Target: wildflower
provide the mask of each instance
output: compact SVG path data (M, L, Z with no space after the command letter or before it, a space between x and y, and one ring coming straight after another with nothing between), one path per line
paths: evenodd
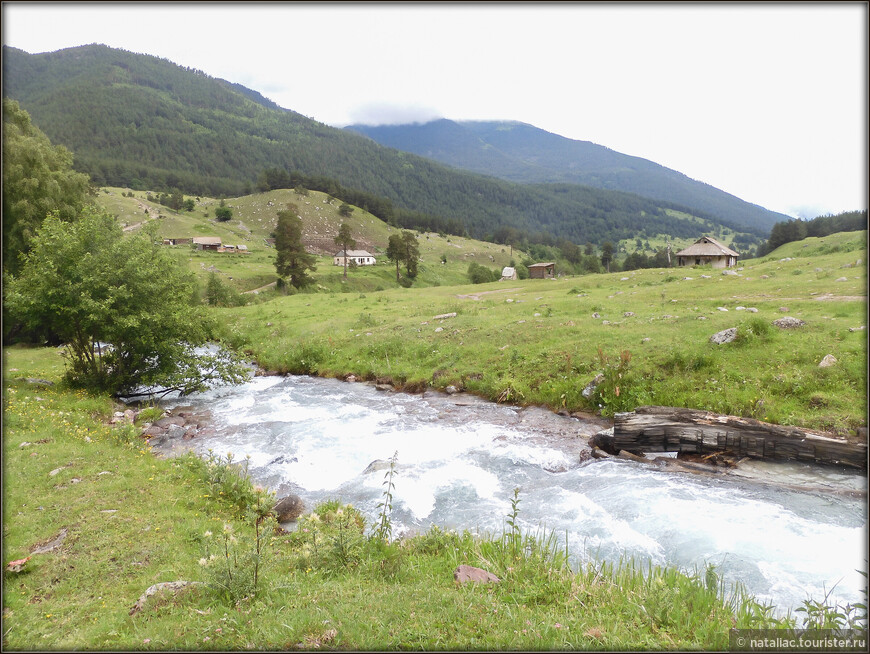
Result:
M320 521L320 517L319 514L315 513L311 513L310 515L309 513L308 519L309 521L315 523Z
M199 559L199 565L204 566L205 566L208 564L208 560L204 557Z
M207 530L204 534L205 537L208 538L212 537L213 533L209 530Z

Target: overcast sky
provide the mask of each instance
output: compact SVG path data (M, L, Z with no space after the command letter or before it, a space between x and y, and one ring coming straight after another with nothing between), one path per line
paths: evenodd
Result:
M868 167L868 3L771 4L533 3L529 4L145 3L3 2L3 43L34 54L94 43L157 56L254 89L284 107L327 124L410 122L437 118L518 120L572 139L590 141L627 154L646 158L767 208L801 218L867 207Z

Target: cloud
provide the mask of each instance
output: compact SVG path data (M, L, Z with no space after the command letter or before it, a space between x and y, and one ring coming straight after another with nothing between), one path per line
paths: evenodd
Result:
M424 123L444 117L439 111L431 107L416 105L381 103L368 103L354 108L348 111L351 123L370 125L392 125L418 123Z

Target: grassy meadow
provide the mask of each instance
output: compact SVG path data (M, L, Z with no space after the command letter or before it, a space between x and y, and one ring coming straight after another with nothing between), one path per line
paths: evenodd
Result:
M266 368L285 372L388 381L405 390L453 386L498 401L543 405L565 411L601 411L605 416L641 405L684 406L850 435L866 422L866 330L855 329L866 325L866 232L837 234L789 244L764 259L744 262L736 275L709 268L657 269L542 280L360 292L314 292L274 298L267 302L216 311L223 341L247 352ZM737 340L723 345L710 343L711 334L736 326ZM786 315L805 321L805 327L781 330L771 323ZM600 373L606 377L594 397L584 398L581 391ZM833 367L818 367L829 353L838 361Z
M275 531L267 520L255 529L252 517L260 494L220 455L206 462L191 456L170 459L156 458L138 435L141 425L106 424L116 408L109 399L69 390L59 383L62 364L57 348L12 348L5 350L3 563L19 562L17 570L4 571L3 651L320 649L377 650L437 649L442 650L727 650L729 629L793 625L793 618L773 619L771 608L720 584L714 568L684 571L625 561L615 564L593 561L579 570L567 569L557 536L521 533L510 526L522 508L515 502L501 534L454 533L435 529L387 544L375 535L390 513L376 525L364 525L353 507L327 502L300 519L300 528L291 534ZM452 572L460 563L484 567L502 579L500 584L457 586ZM180 593L155 594L137 611L133 608L149 586L168 581L199 582ZM52 387L26 381L32 376L56 382ZM833 606L814 614L831 619ZM140 419L154 419L157 414L150 409Z

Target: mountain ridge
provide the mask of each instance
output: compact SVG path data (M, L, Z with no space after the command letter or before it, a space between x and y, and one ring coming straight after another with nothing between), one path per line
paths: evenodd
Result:
M728 215L732 221L769 228L790 217L745 201L727 192L644 158L625 154L592 142L570 139L520 121L456 121L440 119L434 121L401 125L350 125L344 128L365 135L383 145L434 159L446 165L519 183L572 183L610 190L621 190L653 199L691 206L718 215Z
M571 184L518 184L475 173L459 171L428 159L387 148L360 134L328 126L278 106L255 91L151 55L140 55L98 44L35 55L4 46L3 94L18 101L53 142L67 146L75 155L77 168L91 175L97 185L166 189L178 188L193 195L236 196L252 191L268 168L300 172L315 189L328 190L337 183L386 198L429 229L461 223L471 236L480 237L506 229L566 239L576 243L615 241L642 233L685 236L699 232L697 217L731 228L731 221L696 209L627 193ZM764 236L763 228L740 228L740 232Z

